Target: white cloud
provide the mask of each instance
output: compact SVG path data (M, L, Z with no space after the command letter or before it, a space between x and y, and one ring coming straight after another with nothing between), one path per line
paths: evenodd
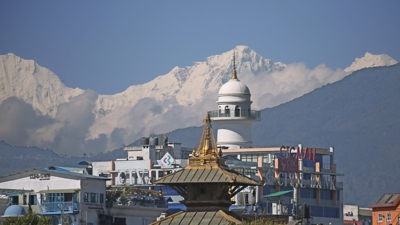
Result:
M288 65L283 69L279 71L276 71L270 74L260 74L256 76L247 73L246 76L242 76L241 81L247 85L251 91L253 103L252 108L257 109L261 109L273 107L292 100L312 91L324 85L338 81L349 74L340 69L334 70L331 69L322 64L313 69L308 69L304 63L293 63Z

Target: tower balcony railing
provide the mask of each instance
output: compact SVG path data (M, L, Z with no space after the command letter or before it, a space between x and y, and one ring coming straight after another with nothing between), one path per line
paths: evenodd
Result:
M208 111L208 115L209 114L211 118L225 118L223 117L232 118L242 118L259 120L260 118L260 111L254 110L214 110L212 111Z

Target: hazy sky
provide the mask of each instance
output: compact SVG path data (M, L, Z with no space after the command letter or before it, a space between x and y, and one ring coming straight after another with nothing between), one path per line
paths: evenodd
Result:
M94 90L101 94L112 94L123 91L130 85L145 83L160 75L166 74L175 66L190 66L197 61L203 61L209 56L222 53L232 49L237 45L247 45L262 56L283 63L303 62L311 69L322 63L333 69L348 67L356 57L360 58L367 52L374 54L387 54L400 62L400 0L378 1L242 1L42 1L0 1L0 54L13 53L25 59L32 59L57 74L67 86Z

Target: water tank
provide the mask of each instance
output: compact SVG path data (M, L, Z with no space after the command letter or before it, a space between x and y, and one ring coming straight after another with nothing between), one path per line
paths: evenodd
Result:
M153 146L158 145L158 137L150 137L149 140L149 145Z
M164 136L162 137L160 137L159 140L158 145L162 146L166 146L168 141L168 137Z
M165 145L169 144L168 143L168 138L169 137L165 136Z
M149 138L147 137L142 137L141 140L141 145L149 145Z

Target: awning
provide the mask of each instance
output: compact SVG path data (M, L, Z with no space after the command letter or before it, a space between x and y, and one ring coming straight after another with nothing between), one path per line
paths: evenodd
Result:
M6 195L8 196L17 195L33 192L33 190L29 190L17 189L0 189L0 195Z
M80 191L80 189L51 189L47 190L47 189L45 190L41 190L36 193L72 193Z
M273 197L277 197L291 192L294 190L287 190L285 191L281 191L273 193L268 195L264 195L263 198Z

